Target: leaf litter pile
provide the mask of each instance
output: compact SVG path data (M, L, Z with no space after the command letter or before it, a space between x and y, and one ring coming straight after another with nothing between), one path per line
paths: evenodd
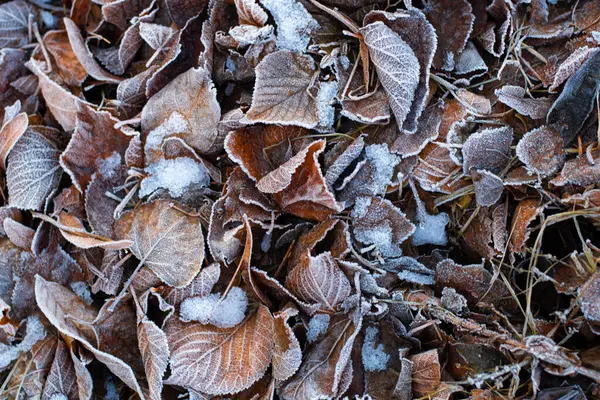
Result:
M15 0L0 4L0 312L0 399L87 399L504 399L575 400L600 398L600 130L600 2L596 0L192 0Z

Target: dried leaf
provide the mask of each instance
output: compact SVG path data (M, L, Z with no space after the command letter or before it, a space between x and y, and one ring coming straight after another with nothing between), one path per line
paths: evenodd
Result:
M253 95L252 104L246 115L247 120L251 122L259 122L286 125L295 125L307 128L314 128L318 122L317 109L315 99L309 94L308 90L312 82L316 69L314 62L311 57L286 51L279 51L265 56L256 68L256 83Z
M244 24L253 25L259 27L264 26L267 21L268 17L267 13L258 5L256 0L235 0L235 4L240 24Z
M28 116L24 113L20 113L3 124L0 130L0 166L4 171L6 168L6 163L8 155L19 139L25 132L28 126Z
M37 10L33 5L21 0L16 0L5 3L0 6L0 48L15 47L20 47L28 43L28 38L30 15L32 15L33 19L37 19Z
M530 234L530 230L529 226L543 210L545 206L539 206L539 200L534 198L519 201L515 210L511 224L509 249L513 252L520 253L524 251L526 242Z
M516 153L520 161L523 162L529 171L541 175L542 177L550 175L557 171L564 164L564 155L562 147L563 143L559 132L555 128L543 126L528 132L523 136L517 145Z
M499 101L516 110L520 114L528 116L534 119L543 119L547 114L554 101L552 98L529 98L525 97L525 90L518 86L510 86L508 85L494 91Z
M410 357L409 360L413 363L412 370L412 388L416 396L422 397L430 395L435 392L436 392L440 384L441 376L441 369L437 352L437 350L431 350L426 352L417 354Z
M40 210L44 206L46 199L55 189L62 174L59 162L60 151L45 137L30 129L15 144L8 158L7 177L7 183L9 195L9 205L17 208L29 210Z
M170 319L165 328L171 351L171 375L164 383L171 385L176 385L215 395L224 394L235 394L247 388L260 379L270 364L273 352L274 321L268 309L259 305L257 312L241 324L233 328L216 328L210 325L203 325L199 323L185 323L175 318Z
M298 315L298 310L293 307L286 307L285 309L274 314L274 345L272 365L273 363L273 377L279 381L283 382L293 375L297 371L301 364L302 358L302 352L297 338L293 331L288 325L288 319Z

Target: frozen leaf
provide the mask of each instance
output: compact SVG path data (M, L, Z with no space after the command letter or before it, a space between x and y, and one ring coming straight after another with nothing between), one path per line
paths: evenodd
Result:
M596 183L600 178L600 164L598 160L600 157L600 151L591 149L591 146L586 153L570 160L566 161L560 173L552 182L555 186L563 186L566 184L570 184L582 186L587 186Z
M33 5L21 0L16 0L5 3L0 6L0 48L16 47L20 47L28 43L30 20L30 15L37 20L37 10Z
M238 287L232 287L228 294L223 299L220 293L214 293L203 296L199 296L189 297L183 300L180 307L181 320L185 322L197 321L204 325L211 324L219 328L233 328L244 320L248 304L247 296L245 291Z
M491 15L492 15L495 21L487 21L482 32L477 35L477 38L486 51L487 51L495 57L501 57L504 53L506 49L506 40L512 31L512 18L510 10L511 6L506 0L494 0L485 10Z
M88 74L97 80L110 83L118 83L123 79L116 76L103 69L97 62L88 48L80 31L76 24L68 18L64 18L63 21L65 25L71 46L77 58Z
M429 350L429 351L411 356L409 359L413 363L412 370L412 389L417 397L423 397L434 394L440 385L441 375L441 368L438 355L437 350Z
M526 133L517 144L516 153L520 161L524 163L527 168L530 172L539 174L543 177L550 175L557 171L564 163L563 143L559 132L552 127L543 126Z
M102 11L102 15L106 21L118 27L120 30L125 31L128 26L128 21L137 16L149 6L151 5L152 1L150 0L116 0L118 1L107 2L103 2Z
M77 110L77 120L75 130L67 147L60 157L61 165L71 177L74 185L83 193L87 188L95 172L108 178L120 171L123 157L127 149L131 137L125 133L122 129L114 127L118 120L105 111L97 111L87 105L78 103Z
M74 398L87 399L91 398L92 384L91 376L87 370L83 371L80 369L76 370L74 363L76 356L67 346L62 340L59 340L56 349L54 357L44 388L42 399L53 399L61 395L65 398ZM78 387L78 381L83 382L83 387ZM83 372L82 376L78 376L79 371Z
M357 240L365 244L374 244L384 256L398 256L402 254L399 245L414 233L416 228L406 217L402 211L396 207L388 200L375 197L362 197L358 198L352 211L351 216L354 220L352 225L354 234Z
M371 96L365 98L354 100L349 98L345 98L341 101L342 107L341 115L355 121L367 124L386 124L391 119L391 112L387 94L385 92L382 88L378 88Z
M166 287L161 293L166 301L174 306L178 306L185 298L196 296L208 296L219 279L221 269L219 263L213 263L202 269L189 285L182 288Z
M53 326L63 334L78 341L112 372L136 392L141 398L146 399L131 367L119 358L98 349L90 343L91 336L89 331L80 330L79 326L83 327L92 323L96 316L96 312L75 294L60 284L48 281L37 275L35 281L35 295L38 306Z
M56 189L62 173L59 163L60 151L48 139L32 130L28 130L17 142L8 157L7 178L7 183L9 195L9 205L22 209L35 210L40 210L45 203L47 197Z
M257 312L238 326L231 328L219 328L198 323L185 323L175 318L169 320L165 328L171 351L171 367L172 374L164 383L193 389L200 392L215 395L234 394L248 388L262 377L271 361L273 350L274 321L268 309L259 305Z
M404 132L400 132L398 136L394 141L390 147L391 152L399 154L403 157L408 157L419 154L425 147L430 142L434 140L438 137L442 120L443 108L435 105L429 107L424 110L422 115L419 120L417 129L415 133L410 135Z
M383 371L386 369L388 361L390 360L391 356L385 352L383 344L377 342L377 337L380 331L374 326L368 326L365 331L365 335L361 351L362 363L366 372Z
M94 54L103 65L112 73L118 75L122 75L134 59L138 51L143 44L143 40L140 34L140 26L141 22L153 18L152 14L138 19L124 33L118 46L107 48L95 48ZM122 82L124 79L118 79Z
M166 0L166 5L170 16L173 22L177 25L183 27L189 19L193 18L202 13L206 6L210 2L207 0L196 1L184 0Z
M304 355L303 363L297 373L288 380L281 388L279 394L283 400L295 400L319 398L334 398L342 395L349 387L353 371L351 359L351 354L356 338L360 331L362 324L362 318L351 319L345 316L331 321L326 336L308 349Z
M600 76L598 72L600 69L600 50L586 60L572 76L567 81L560 95L549 111L547 118L548 124L556 124L560 130L563 140L564 145L568 145L572 141L582 128L584 123L592 111L594 106L600 84Z
M320 27L318 23L305 8L301 2L297 0L260 0L260 3L270 12L274 19L277 27L277 47L281 50L287 50L297 52L304 52L310 41L312 34L316 32Z
M11 218L5 218L3 222L3 229L6 235L16 246L26 250L32 249L31 248L35 232L34 230L16 221Z
M471 175L475 189L475 192L477 204L483 207L488 207L494 205L500 198L504 190L504 185L502 179L496 175L484 169L480 170L472 170Z
M473 134L467 139L462 148L463 162L463 172L466 174L470 173L471 169L485 169L493 173L500 173L508 165L510 153L510 147L513 137L512 127L502 127L500 128L490 128L479 131Z
M274 345L272 365L273 377L281 382L285 381L295 373L300 366L302 359L302 353L299 342L294 332L288 325L288 319L298 315L298 310L294 307L286 307L281 311L274 314Z
M334 185L342 175L358 158L361 154L365 145L363 136L361 135L356 140L350 141L342 141L336 144L336 145L332 151L328 152L325 157L325 163L326 171L325 178L328 188L333 189ZM329 161L332 157L335 160Z
M149 152L149 147L155 150L160 148L163 139L173 135L178 136L201 155L214 154L220 152L223 144L219 140L217 128L221 115L221 109L216 97L216 90L208 72L201 68L196 69L192 68L181 74L171 81L159 92L150 98L144 107L142 113L142 131L148 136L145 145L145 152ZM151 131L158 129L161 125L173 117L175 112L180 120L177 125L178 130L166 131L162 135L152 134ZM153 135L157 138L150 143L149 135Z
M240 24L244 24L253 25L259 27L264 26L267 21L268 17L267 13L257 4L257 0L235 0L235 4L237 11L239 22Z
M307 261L294 267L288 275L286 282L286 288L305 302L313 304L320 304L320 310L327 312L332 312L336 311L340 303L344 301L350 294L351 290L350 282L338 265L330 252L326 252L313 257L309 255Z
M77 111L80 100L71 93L52 80L50 78L45 71L47 67L45 63L31 58L25 65L38 77L40 89L48 107L54 117L59 123L65 131L70 131L74 129L76 125Z
M362 28L361 32L368 47L370 56L377 71L379 79L387 94L399 128L402 129L405 121L409 115L419 83L420 73L419 61L410 46L396 33L382 22L378 21Z
M401 280L422 285L430 285L434 283L434 273L435 271L427 267L413 257L405 256L389 259L380 267L383 269L391 272L395 272Z
M204 257L204 240L199 219L177 210L173 203L163 200L160 200L144 204L134 210L124 214L117 222L116 230L120 238L133 240L132 252L139 259L140 263L148 267L170 286L183 287L189 284L200 270ZM171 256L175 252L177 257Z
M8 155L19 139L25 132L28 126L28 118L26 113L20 113L4 123L0 130L0 168L6 170L6 163Z
M596 273L590 277L588 281L581 287L580 292L581 309L586 319L590 321L600 322L600 300L599 296L600 290L600 274Z
M423 11L428 20L435 29L438 41L438 45L433 62L433 66L437 69L441 69L451 71L455 69L458 56L462 53L472 32L475 17L472 13L472 8L470 3L466 0L453 1L453 0L431 0L426 3Z
M567 57L558 67L556 71L551 85L548 89L550 93L556 92L558 88L574 74L583 64L586 61L600 50L594 47L583 46L578 48Z
M526 93L524 89L518 86L511 86L507 85L495 91L496 96L498 96L498 100L513 109L520 114L536 119L543 119L547 114L554 101L552 98L533 98L524 96Z
M317 108L315 100L308 91L317 68L311 57L287 51L280 51L270 54L263 58L256 69L256 82L251 106L246 115L247 120L251 122L261 122L273 124L294 125L310 128L316 127L318 121Z

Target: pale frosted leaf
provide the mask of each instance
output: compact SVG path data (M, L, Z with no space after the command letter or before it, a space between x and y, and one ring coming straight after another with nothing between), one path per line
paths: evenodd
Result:
M510 86L508 85L494 91L499 101L514 109L520 114L536 119L541 119L545 117L553 103L554 99L550 98L531 98L525 96L525 90L518 86Z
M47 67L45 63L32 58L25 65L39 78L39 86L47 106L54 117L59 123L65 131L70 131L75 128L76 122L77 104L81 101L70 92L49 78L45 71Z
M443 112L443 108L435 105L425 109L419 120L417 129L414 134L408 134L404 132L400 132L398 136L394 141L390 147L390 151L399 154L404 158L419 154L428 143L434 140L439 136L440 127L442 120Z
M303 164L312 146L307 146L283 164L273 171L272 171L258 181L256 185L257 189L264 193L276 193L280 192L288 187L292 181L292 178L297 169Z
M144 204L132 211L124 214L118 221L115 228L119 237L133 241L132 252L141 262L148 267L170 286L183 287L189 284L200 270L204 257L204 241L199 218L187 215L176 209L174 204L165 200L160 200ZM178 257L173 257L174 252Z
M10 239L12 243L21 248L27 250L31 249L32 244L35 233L36 232L32 229L11 218L5 218L3 222L3 229L6 236Z
M144 316L138 324L138 330L137 335L139 347L143 362L149 389L149 399L156 400L160 400L163 384L162 380L168 364L169 358L169 348L166 334L151 320Z
M527 168L530 172L539 174L542 176L547 176L552 174L562 166L564 162L563 144L559 132L551 127L543 126L526 133L517 144L516 153L520 161L524 163Z
M281 311L274 314L274 336L275 342L273 356L273 374L274 378L280 381L284 381L293 375L299 369L302 359L302 352L297 338L287 322L289 318L298 315L298 310L294 307L287 307Z
M69 18L64 18L63 20L69 39L72 48L77 58L88 74L97 80L110 83L118 83L124 79L110 73L102 68L97 62L88 48L82 36L78 26Z
M6 162L8 155L19 139L25 132L28 126L28 118L26 113L20 113L5 123L0 130L0 168L6 169Z
M309 254L307 259L301 264L294 267L288 275L285 286L288 289L301 300L313 304L320 304L320 309L326 312L331 312L336 311L340 303L344 301L350 294L351 290L350 282L338 265L330 252L325 252L314 257Z
M7 183L9 195L9 205L23 209L40 210L44 204L48 195L57 187L62 172L59 163L60 151L42 135L30 130L19 139L13 148L8 159L7 176Z
M223 144L219 139L217 127L221 116L221 109L216 97L216 90L208 72L201 68L196 69L191 68L171 81L155 95L151 97L142 110L142 132L147 135L165 122L176 112L183 119L185 126L176 131L177 135L201 155L214 154L221 151ZM171 135L170 131L161 136L165 138ZM161 140L155 145L160 146Z
M35 279L35 296L38 306L52 325L62 333L78 341L112 372L139 395L143 400L145 397L134 373L130 366L119 358L97 349L89 340L95 340L90 334L89 330L84 333L79 327L83 327L92 323L96 316L96 312L73 292L61 285L44 279L38 274Z
M140 22L140 35L145 42L154 50L164 49L164 48L172 37L176 34L177 30L170 27L152 23L144 22Z
M257 0L235 0L235 4L237 11L239 22L241 24L246 24L261 27L267 22L268 16L266 12L257 4Z
M262 122L271 124L294 125L310 128L315 127L318 122L317 109L315 100L308 92L316 66L311 57L286 51L280 51L270 54L263 58L256 69L256 82L251 107L246 116L247 120L253 122Z
M270 12L274 19L277 27L277 48L281 50L288 50L300 53L305 51L310 41L312 35L320 28L319 24L306 9L300 1L296 0L260 0L260 3Z
M556 92L560 85L561 85L575 73L582 65L585 61L600 50L596 47L583 46L578 48L574 51L561 63L556 72L551 86L548 88L549 92Z
M350 358L356 337L359 333L362 325L362 317L354 320L348 318L348 315L331 321L325 337L310 347L304 356L302 365L296 374L289 379L281 388L279 394L283 400L324 399L335 398L342 395L348 388L353 369Z
M77 103L76 123L75 130L67 147L60 157L60 164L70 176L74 184L80 192L84 193L95 172L109 179L121 169L122 161L131 139L121 128L113 128L118 121L108 111L97 111L93 108L83 103Z
M382 22L378 21L361 29L365 42L369 49L369 53L377 71L379 79L389 97L390 104L398 125L401 129L409 114L419 82L420 72L419 62L412 49L402 38Z
M483 207L488 207L494 205L500 198L504 189L504 185L502 179L496 175L486 170L472 170L471 173L475 189L476 203Z
M342 175L346 169L350 167L353 162L357 159L362 152L365 144L363 136L361 134L356 140L350 141L339 142L332 151L342 151L335 158L334 160L329 163L327 161L330 156L330 152L326 154L325 162L327 167L325 177L328 187L331 188Z
M485 169L493 173L499 173L507 166L510 159L510 147L513 137L513 130L509 127L502 127L500 128L492 128L484 129L475 133L468 137L464 144L462 149L463 161L463 173L469 174L471 169Z
M203 393L214 394L233 394L248 388L262 377L271 361L273 350L274 321L268 309L261 305L255 314L238 326L231 328L219 328L198 323L185 323L176 318L169 319L165 328L171 351L171 375L164 383L193 389Z
M78 397L78 393L76 373L72 358L69 350L63 341L59 340L56 349L53 362L50 369L44 388L42 395L42 400L49 400L58 395L62 395L69 399Z
M28 43L29 23L29 14L37 18L37 11L34 6L24 1L17 0L8 2L0 6L0 48L17 47L23 46Z
M217 263L212 263L200 271L190 284L180 289L168 286L162 293L165 300L174 306L178 306L185 298L195 296L208 296L219 279L221 271L220 265Z

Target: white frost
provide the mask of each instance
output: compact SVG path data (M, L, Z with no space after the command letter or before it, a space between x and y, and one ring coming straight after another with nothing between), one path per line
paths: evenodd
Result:
M374 144L366 147L365 150L366 159L375 167L375 174L370 178L374 179L376 194L384 194L386 186L390 185L395 167L400 163L401 158L391 153L390 152L387 144Z
M377 328L373 326L368 326L365 333L365 336L361 352L364 369L368 372L379 371L385 370L387 363L391 356L385 353L383 344L376 345L375 339L378 332Z
M316 100L318 112L319 123L320 127L329 128L333 126L334 121L335 109L331 104L338 92L338 85L336 81L332 81L330 82L320 82L320 85Z
M55 393L50 396L50 400L68 400L68 398L65 394L61 393Z
M299 52L304 52L310 41L311 34L319 29L320 25L310 14L301 3L296 0L260 0L261 4L271 13L275 21L277 28L277 47L281 50L287 50Z
M71 288L75 293L79 297L88 304L91 305L93 301L92 299L90 290L88 286L85 282L72 282L70 285Z
M329 326L330 320L330 314L316 314L310 319L308 326L307 339L310 344L325 334Z
M412 236L412 241L415 246L418 246L426 244L430 244L444 246L447 244L446 226L450 220L447 213L441 212L436 215L430 215L418 210L417 215L418 224L415 231Z
M188 124L182 115L177 112L173 112L166 121L150 132L148 134L145 141L145 149L160 150L163 140L167 137L173 134L186 132L188 129Z
M203 165L188 157L180 157L173 159L164 159L150 165L145 170L147 177L142 181L140 189L140 196L144 197L149 195L160 188L166 189L172 197L180 197L190 185L195 184L202 186L208 186L210 183L210 177L208 172Z
M186 322L193 321L197 321L203 324L212 324L220 328L228 328L236 326L243 321L248 304L247 295L240 287L233 287L225 299L219 301L221 297L220 293L215 293L199 297L191 297L186 299L181 303L180 310L181 319Z
M122 159L121 155L117 152L113 152L110 156L104 159L100 158L96 159L96 164L101 175L107 178L111 178L120 167Z

